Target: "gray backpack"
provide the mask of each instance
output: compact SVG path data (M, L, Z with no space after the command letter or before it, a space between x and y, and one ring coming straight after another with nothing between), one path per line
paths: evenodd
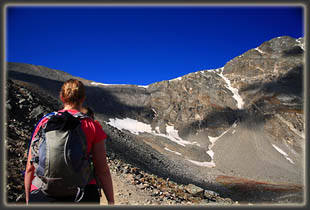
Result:
M88 117L80 113L72 115L66 111L52 114L47 116L48 120L46 124L42 127L39 130L31 143L31 153L32 157L31 162L35 168L35 177L32 183L43 192L48 195L56 197L75 196L75 201L77 202L81 200L84 194L84 189L85 187L93 177L89 155L87 155L87 146L86 137L81 127L80 119Z

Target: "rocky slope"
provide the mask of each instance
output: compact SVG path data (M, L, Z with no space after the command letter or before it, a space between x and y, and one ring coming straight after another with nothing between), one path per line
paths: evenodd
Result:
M8 111L7 120L7 138L6 142L7 156L6 166L7 170L7 183L6 187L7 193L7 202L23 204L24 200L23 171L25 169L27 150L32 131L39 119L44 115L60 108L60 104L56 101L46 95L42 95L35 92L26 84L15 80L7 80L7 86L8 98L6 105ZM108 154L108 162L112 174L116 201L116 205L171 205L206 204L235 204L230 198L221 198L217 192L205 190L195 185L182 185L146 172L135 166L125 162L114 153L110 151ZM102 192L102 203L104 206L104 195Z
M6 170L7 183L6 187L7 191L7 201L11 202L16 200L18 196L24 192L23 175L26 165L29 140L31 138L32 132L36 124L43 115L59 108L56 101L46 95L43 97L42 93L27 88L27 84L20 82L14 82L11 80L7 80L7 98L6 105L7 111L6 130L7 136L5 144L6 146L6 164L7 172Z
M107 144L108 153L113 152L122 160L149 173L184 185L193 184L205 190L213 190L223 197L228 197L235 201L244 202L295 202L299 203L303 201L304 168L304 151L305 139L304 130L303 95L304 45L303 38L279 37L266 42L254 49L250 50L228 62L223 68L195 72L173 80L158 82L145 87L130 85L106 85L80 78L87 87L87 96L86 103L95 109L96 115L109 137ZM63 72L29 64L8 63L9 78L28 87L29 90L42 95L49 94L51 104L59 106L58 92L62 83L73 76ZM32 116L26 115L30 119L37 119ZM38 109L36 113L43 112ZM9 121L8 126L14 122Z

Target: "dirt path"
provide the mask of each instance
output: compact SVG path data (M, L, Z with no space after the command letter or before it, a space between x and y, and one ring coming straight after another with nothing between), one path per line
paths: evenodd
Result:
M157 205L170 204L168 203L170 202L160 201L164 203L159 203L152 194L152 193L145 190L141 189L132 183L132 176L129 175L131 174L123 174L112 171L111 172L112 179L113 183L115 200L115 205ZM101 204L102 205L107 205L107 201L105 196L103 192L102 191Z

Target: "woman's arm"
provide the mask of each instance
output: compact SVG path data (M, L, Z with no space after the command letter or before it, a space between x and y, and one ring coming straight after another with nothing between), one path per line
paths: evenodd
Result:
M31 187L31 184L34 177L35 167L30 163L31 157L31 147L28 154L28 158L26 167L24 180L25 192L26 200L26 204L28 204L29 199L29 195Z
M101 141L99 142L94 144L92 149L93 159L95 167L96 173L98 175L100 183L108 202L109 205L114 204L114 198L113 185L109 167L107 162L106 153L104 142L105 141Z

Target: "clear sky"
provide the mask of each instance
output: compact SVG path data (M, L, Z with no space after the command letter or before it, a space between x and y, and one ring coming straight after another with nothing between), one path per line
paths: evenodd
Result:
M59 70L87 79L109 84L127 84L146 85L156 82L173 79L195 71L219 68L235 57L273 38L281 36L290 36L294 38L304 37L304 14L302 6L279 6L275 7L269 6L262 7L258 6L247 7L243 6L212 6L185 6L181 7L135 6L126 7L114 6L92 7L88 6L76 7L40 7L12 6L7 9L7 31L6 43L7 61L40 65Z

